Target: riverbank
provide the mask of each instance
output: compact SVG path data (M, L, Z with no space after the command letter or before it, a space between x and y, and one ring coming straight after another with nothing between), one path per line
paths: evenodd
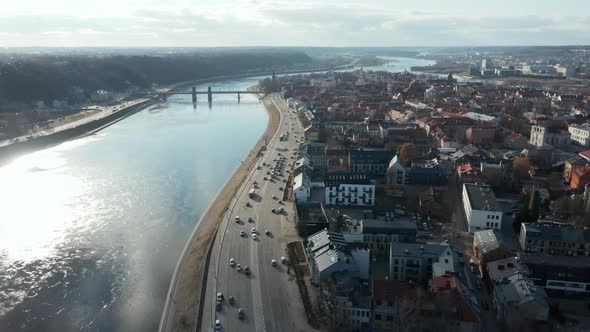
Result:
M202 304L204 300L207 270L211 249L221 221L235 194L244 181L247 175L254 164L265 142L264 137L273 137L280 125L280 113L268 98L264 98L263 103L269 115L269 120L265 132L248 155L235 171L218 194L198 223L185 247L179 260L173 275L163 311L159 331L195 331L202 312Z
M92 121L44 135L0 147L0 165L7 163L16 158L22 155L61 144L61 143L93 134L118 122L159 102L159 98L154 98L129 106L118 111Z

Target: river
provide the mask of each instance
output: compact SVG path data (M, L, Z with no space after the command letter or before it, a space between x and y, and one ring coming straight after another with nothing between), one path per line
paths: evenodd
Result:
M266 128L268 116L254 95L243 95L240 104L233 95L215 95L211 108L202 97L194 109L189 94L169 97L168 108L143 111L90 136L26 155L0 168L0 331L156 331L171 277L178 258L195 225L217 193ZM427 60L395 58L398 62L364 69L371 70L401 71L412 66L433 63ZM254 84L258 77L210 84L215 89L243 89Z

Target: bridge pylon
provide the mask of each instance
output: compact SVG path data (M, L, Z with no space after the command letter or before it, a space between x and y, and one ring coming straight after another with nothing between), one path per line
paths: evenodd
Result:
M198 102L197 101L196 86L195 88L193 85L192 90L192 102L194 103Z

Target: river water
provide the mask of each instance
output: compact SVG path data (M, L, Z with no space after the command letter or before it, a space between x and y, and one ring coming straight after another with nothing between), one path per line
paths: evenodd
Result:
M97 134L24 156L0 168L0 331L156 331L171 278L178 258L195 225L217 193L266 129L268 115L254 96L244 94L239 105L235 95L215 95L211 108L202 97L194 109L189 95L169 97L169 108L158 110L145 110L101 131ZM370 70L402 71L412 66L433 63L426 60L395 58L399 61L388 65L364 68ZM258 77L210 84L215 89L243 89L254 84Z

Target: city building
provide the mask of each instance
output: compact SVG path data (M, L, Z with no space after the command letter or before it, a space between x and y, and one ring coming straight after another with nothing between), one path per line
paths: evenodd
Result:
M375 176L384 176L391 160L395 154L394 152L383 150L368 150L354 150L349 152L349 160L350 170L354 173L364 173Z
M325 204L330 205L345 205L368 206L373 206L375 203L375 185L374 181L369 179L367 175L363 174L347 173L330 173L325 176L324 182L325 188Z
M547 296L543 288L537 287L532 280L522 273L515 273L494 284L492 301L496 309L497 319L505 325L507 329L513 331L518 330L535 322L544 321L548 320L549 310L549 305L547 301Z
M328 231L325 229L307 238L307 246L306 251L308 259L308 266L313 282L318 284L323 280L332 278L337 274L344 274L352 278L368 279L369 252L365 250L351 249L341 234Z
M550 145L556 147L565 146L569 144L574 138L571 130L567 131L563 130L552 129L542 125L534 125L531 127L530 138L529 143L536 147L542 147L546 145Z
M586 147L590 147L590 123L585 123L581 124L573 124L569 125L568 130L571 134L571 141L575 144Z
M454 272L456 259L451 247L448 243L432 244L408 243L392 242L390 250L390 279L395 280L410 281L421 284L425 283L434 276L439 276L449 272Z
M470 332L476 332L481 330L481 310L476 296L463 282L456 274L447 273L443 275L434 277L430 285L430 290L434 299L435 308L431 326L437 326L441 323L441 326L451 326L453 331ZM435 318L440 315L439 321Z
M305 155L309 158L310 164L313 169L321 171L327 169L326 145L323 143L309 142L306 147L306 151Z
M309 177L303 173L301 173L294 177L293 188L293 197L296 203L302 203L306 202L310 196L310 189L311 191L310 181Z
M482 275L484 275L486 270L487 263L513 256L513 253L508 248L502 235L498 232L491 230L482 230L474 233L473 244L473 256L476 260Z
M580 155L575 155L565 160L564 169L563 177L564 175L564 180L569 183L571 180L573 172L574 167L582 167L588 164L588 162L583 159Z
M503 213L501 209L497 204L495 194L489 185L481 184L464 183L462 196L464 209L468 225L468 231L471 233L481 230L490 229L501 230Z
M372 331L377 332L388 332L393 331L401 326L407 318L408 313L416 313L419 308L419 301L421 288L413 286L407 282L396 280L373 280L373 300L372 321L373 319Z
M577 191L582 191L587 184L590 183L590 165L586 165L582 166L574 166L572 167L570 183L570 189Z
M500 282L506 278L514 274L518 273L522 273L528 275L529 272L526 265L522 263L519 257L513 256L505 258L491 261L486 264L486 276L489 281L492 285L497 282Z
M369 249L372 255L380 256L389 254L390 250L390 246L392 242L404 242L411 243L416 241L417 228L416 224L408 219L395 218L394 220L362 220L361 225L361 229L363 236L363 240L365 248Z
M572 296L577 297L590 295L590 256L559 256L536 253L520 253L519 260L527 266L530 277L536 285L544 288L549 295L566 296Z
M519 238L519 243L522 250L527 253L537 253L553 255L582 256L590 256L590 229L583 229L551 223L522 223Z

